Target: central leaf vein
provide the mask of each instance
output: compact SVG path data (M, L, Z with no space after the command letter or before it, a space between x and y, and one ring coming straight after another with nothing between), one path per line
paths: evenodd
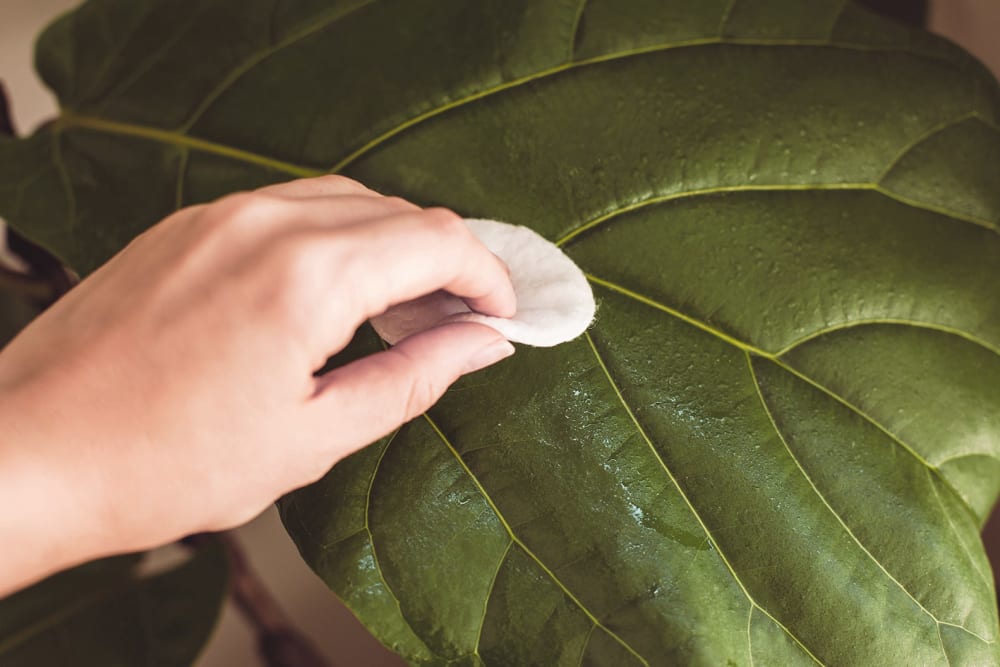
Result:
M897 445L933 473L953 494L974 517L974 510L949 481L942 475L941 471L915 449L865 411L836 392L797 370L777 355L745 342L706 323L672 308L653 299L612 282L587 274L587 280L670 315L720 339L747 353L767 359L819 390L855 413L891 438ZM938 328L924 323L914 322L905 324L918 327Z

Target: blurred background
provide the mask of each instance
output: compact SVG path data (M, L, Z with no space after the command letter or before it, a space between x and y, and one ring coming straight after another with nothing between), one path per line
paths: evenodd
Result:
M251 562L301 630L308 634L333 665L340 667L397 667L404 664L379 645L300 560L273 508L237 532ZM56 102L35 76L32 66L33 42L39 31L55 17L79 4L79 0L0 0L0 80L6 85L16 129L21 133L28 133L40 122L56 114ZM931 29L959 43L986 63L1000 76L1000 0L931 0ZM212 641L198 663L198 667L260 666L254 645L254 636L232 605L228 604ZM985 539L994 564L1000 563L1000 519L996 513L987 528Z

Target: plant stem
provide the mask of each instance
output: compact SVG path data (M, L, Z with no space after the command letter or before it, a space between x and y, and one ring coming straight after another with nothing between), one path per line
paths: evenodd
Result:
M226 548L231 568L231 596L238 609L256 633L258 650L267 667L330 667L328 662L310 640L295 628L292 622L249 564L242 546L233 534L229 532L217 535Z
M34 302L50 303L53 299L53 287L46 281L31 275L24 274L0 267L0 290L11 292L24 297Z
M49 288L49 293L47 301L41 305L45 306L49 305L71 289L80 280L71 274L61 263L46 250L29 241L8 227L6 231L7 235L7 242L11 251L27 263L29 270L29 277L47 284ZM4 241L0 236L0 244Z
M0 248L6 243L12 252L26 262L29 268L27 276L20 276L15 272L4 271L0 279L0 288L12 289L36 301L40 307L47 307L79 281L61 263L45 250L24 238L8 227L5 238L3 230L0 230ZM4 86L0 83L0 137L17 137L13 123Z

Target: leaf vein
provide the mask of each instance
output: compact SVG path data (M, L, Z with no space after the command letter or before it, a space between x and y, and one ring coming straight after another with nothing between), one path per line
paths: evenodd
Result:
M78 128L148 140L167 145L199 151L220 156L298 177L311 177L323 175L324 171L306 166L285 161L188 135L147 126L126 123L78 114L65 110L53 126L53 134L60 134L68 129Z
M488 607L500 572L504 565L511 550L514 545L513 539L511 539L503 551L491 578L488 590L484 599L482 619L481 618L474 645L474 651L476 655L479 655L480 646L482 634L487 616Z
M948 456L943 459L937 461L934 465L939 468L958 460L977 457L989 459L995 461L1000 462L1000 456L992 453L976 452L963 452Z
M208 93L194 110L189 118L182 123L179 130L186 133L222 94L231 88L236 82L261 62L287 48L328 27L338 20L350 15L374 3L377 0L368 0L359 4L345 9L339 4L332 9L317 16L315 23L308 23L298 30L294 31L281 41L251 55L231 71Z
M114 62L124 51L130 41L150 14L149 5L139 12L135 21L128 26L122 35L118 36L114 35L108 20L108 15L105 11L100 13L102 38L106 43L114 43L114 47L110 50L98 68L93 80L90 90L83 94L84 97L92 94L100 85Z
M424 413L423 417L431 427L462 468L501 523L513 542L522 549L529 558L534 561L563 592L592 622L603 630L644 665L649 667L649 662L619 636L603 625L600 621L566 586L557 576L517 535L511 528L505 517L481 483L452 444L429 414Z
M753 366L753 361L749 353L744 352L750 377L761 406L765 413L775 433L799 472L822 503L852 540L861 550L883 573L894 584L911 599L918 608L938 625L943 622L932 612L893 575L872 553L856 535L840 514L830 503L826 496L822 493L791 448L778 425L763 393L756 371ZM802 378L800 374L796 372L796 376Z
M904 146L888 164L874 181L880 184L904 158L914 149L941 133L970 119L978 116L976 112L972 111L961 116L955 119L949 119L933 127L929 130Z
M833 391L810 378L782 360L776 355L749 344L715 328L708 324L648 297L606 280L587 274L589 281L668 314L722 340L747 353L767 359L834 399L883 432L898 445L935 474L947 488L951 489L966 507L975 515L973 510L937 468L899 437L860 408ZM914 322L911 326L922 327L927 325Z
M984 585L987 589L991 589L994 585L992 578L984 571L980 568L979 564L969 549L965 541L959 533L958 528L955 524L950 513L945 506L940 494L937 489L937 481L929 470L925 470L930 483L932 492L935 498L937 504L946 520L953 535L960 545L970 564L980 577Z
M897 325L932 330L958 337L983 348L988 351L1000 356L1000 348L995 345L957 328L936 323L894 318L871 318L850 321L841 323L820 329L794 341L772 355L777 358L784 356L800 346L821 337L856 327L884 325Z
M582 235L606 224L622 216L647 207L689 198L734 193L850 191L870 191L878 193L902 204L965 222L1000 233L1000 227L987 220L936 207L902 197L876 183L862 182L851 182L847 183L767 184L717 186L653 196L613 209L574 228L564 234L555 241L556 246L564 247Z
M388 439L373 469L366 494L364 509L364 525L363 529L367 534L371 549L375 570L386 591L394 601L401 619L417 639L423 644L423 640L410 623L403 612L400 600L386 579L379 561L374 537L369 522L369 515L372 489L383 460L390 447L401 430L399 427Z
M140 78L149 71L159 58L182 39L187 31L196 24L201 15L201 7L191 12L181 23L176 32L172 35L159 47L144 56L133 71L116 85L104 96L104 100L94 106L98 110L104 109L109 101L122 94ZM124 39L121 46L125 46Z
M586 653L593 635L594 630L598 626L592 623L584 639L578 661L577 660L578 667L583 667Z
M622 406L640 435L684 502L686 506L700 526L734 580L751 605L759 610L780 628L818 664L823 664L804 644L797 636L755 600L743 582L718 542L674 474L659 453L622 393L618 383L612 375L588 331L584 335L595 358Z
M796 47L825 48L852 51L884 53L904 53L919 58L952 64L950 60L943 57L914 51L904 48L866 45L847 42L835 42L828 40L742 39L709 37L648 46L620 51L560 65L489 87L421 113L381 133L342 159L329 169L330 172L339 172L381 144L404 131L431 118L487 97L571 70L644 55L682 49L707 46Z

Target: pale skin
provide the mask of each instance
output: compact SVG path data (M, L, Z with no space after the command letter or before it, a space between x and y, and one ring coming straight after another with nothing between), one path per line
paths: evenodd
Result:
M148 230L39 317L0 353L0 542L17 547L0 549L0 597L57 571L99 557L152 548L196 532L226 530L248 521L285 493L319 479L337 462L429 408L457 378L508 357L515 349L493 329L474 323L450 324L410 337L391 349L348 364L316 379L312 374L349 342L358 326L390 306L443 288L463 298L477 311L500 317L512 317L517 305L506 267L468 232L456 214L382 196L349 179L333 176L297 181L230 196L210 204L183 209Z

